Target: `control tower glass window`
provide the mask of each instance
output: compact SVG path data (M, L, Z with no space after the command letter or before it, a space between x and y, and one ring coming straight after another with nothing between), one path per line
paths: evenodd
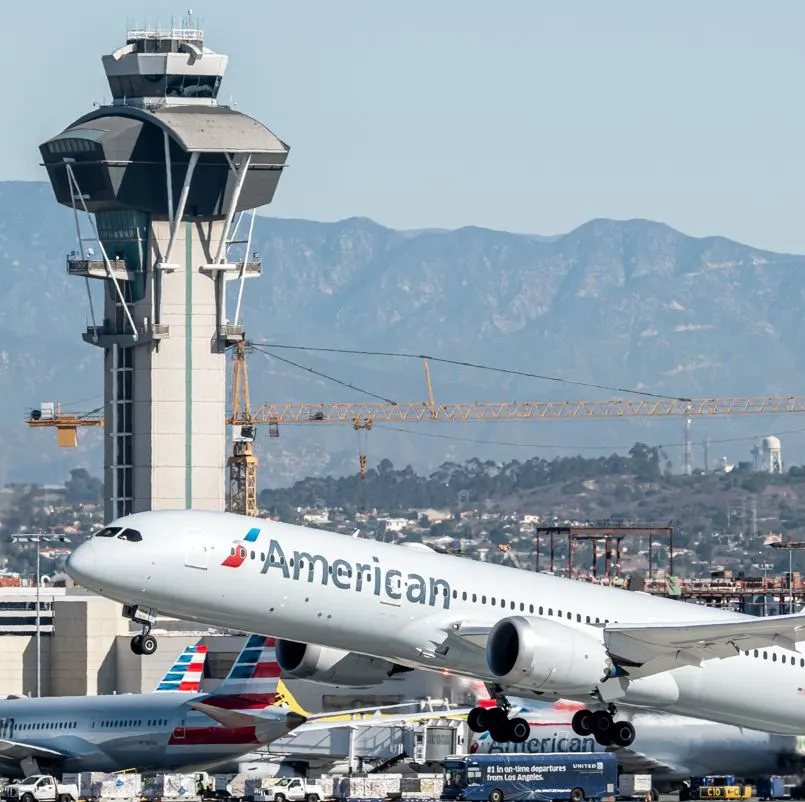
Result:
M219 75L174 75L153 74L149 75L131 75L107 76L112 94L115 99L161 97L216 98L223 77Z

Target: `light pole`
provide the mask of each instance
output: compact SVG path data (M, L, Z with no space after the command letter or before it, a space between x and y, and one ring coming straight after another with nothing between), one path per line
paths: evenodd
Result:
M801 541L794 541L788 540L769 544L772 548L779 549L787 549L789 556L789 569L788 573L789 593L789 599L788 610L789 614L793 613L793 586L792 563L792 558L793 550L798 549L805 549L805 542Z
M35 543L36 555L36 633L35 637L36 649L36 696L41 697L41 613L40 592L41 588L40 551L42 542L68 542L67 537L60 535L50 535L42 533L14 533L9 536L11 542L20 543Z

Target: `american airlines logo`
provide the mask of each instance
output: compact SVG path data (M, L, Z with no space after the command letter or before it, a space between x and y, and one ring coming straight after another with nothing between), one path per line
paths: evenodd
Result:
M482 744L486 747L485 751L491 754L500 753L504 754L517 753L525 754L542 753L582 753L603 751L592 737L583 737L558 733L542 737L532 737L521 743L506 742L502 743L492 741L487 732L476 741L471 744L470 751L475 754L480 750ZM532 724L532 728L536 725Z
M295 550L289 560L278 541L272 539L260 573L266 574L272 569L282 574L284 578L326 585L330 584L339 590L359 592L370 592L375 596L386 599L391 603L400 603L404 599L410 603L434 606L441 605L445 610L450 608L451 590L449 583L443 579L412 573L405 574L395 569L385 569L380 564L379 558L373 556L370 562L353 564L343 559L335 559L332 563L323 555Z
M222 562L222 566L237 568L241 566L248 556L248 550L237 540L231 548L229 556ZM259 528L251 528L242 541L249 543L254 543L257 539L260 533Z
M359 592L370 592L376 596L398 604L405 600L411 603L435 607L440 604L445 609L449 609L452 590L448 582L440 578L423 576L416 573L403 574L400 570L383 568L378 558L373 556L370 563L351 563L343 559L336 559L332 563L323 555L295 550L289 559L278 541L271 539L261 570L263 575L275 568L286 579L315 583L325 586L329 584L339 590ZM244 544L254 544L260 535L259 528L253 528L241 540L234 543L222 566L238 568L245 562L250 551Z

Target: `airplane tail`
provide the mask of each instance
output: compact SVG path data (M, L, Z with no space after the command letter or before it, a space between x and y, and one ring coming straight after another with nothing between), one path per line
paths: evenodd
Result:
M274 705L306 717L312 715L301 706L281 678L278 683L274 701Z
M157 686L154 692L199 692L203 674L203 670L207 655L207 646L199 641L195 644L186 648L171 667Z
M205 699L204 704L231 710L261 709L275 703L281 671L275 656L275 639L257 635L251 635L233 664L227 676L209 698Z

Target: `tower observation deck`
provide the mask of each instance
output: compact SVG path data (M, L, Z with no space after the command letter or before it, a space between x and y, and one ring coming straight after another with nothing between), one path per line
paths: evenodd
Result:
M203 33L191 25L178 29L129 30L125 45L102 59L113 100L84 115L39 147L57 201L75 211L79 245L66 260L69 274L86 279L92 324L83 335L84 341L103 349L106 520L136 511L170 508L224 509L225 499L225 349L244 337L240 317L245 279L261 275L261 264L250 248L255 209L272 202L290 148L259 121L217 102L228 58L205 47ZM237 302L230 319L225 288L228 280L238 280ZM94 305L89 280L103 281L102 309Z

